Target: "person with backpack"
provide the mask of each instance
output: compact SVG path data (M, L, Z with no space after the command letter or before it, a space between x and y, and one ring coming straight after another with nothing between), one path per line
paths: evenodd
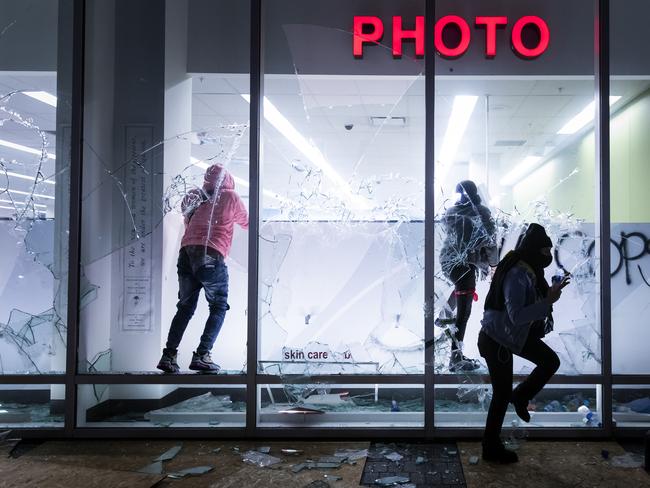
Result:
M560 361L556 353L541 340L553 329L552 305L560 298L563 288L569 284L568 273L549 286L544 275L544 269L552 263L552 242L541 225L532 222L520 238L515 250L508 253L499 263L494 274L486 300L482 326L478 340L478 348L488 367L493 391L487 417L482 446L483 460L501 463L512 463L518 461L517 453L505 448L500 439L500 435L508 404L512 403L518 416L526 422L530 422L530 415L527 408L530 400L544 387L559 368ZM534 363L535 367L531 374L513 390L513 353Z
M187 326L196 309L199 293L203 288L209 307L209 313L199 345L193 354L189 369L202 372L217 373L221 367L212 361L210 353L222 326L229 306L227 302L229 277L225 260L231 248L235 223L244 229L248 229L248 214L243 202L236 192L233 176L221 164L214 164L205 171L203 187L190 190L183 199L181 209L186 223L177 264L179 287L177 310L170 327L166 344L157 368L167 373L176 373L180 370L177 360L177 350Z
M482 204L476 184L470 180L463 180L456 185L456 193L460 195L460 199L446 211L442 219L446 235L439 257L443 273L454 284L454 289L449 296L446 307L435 323L441 327L452 323L456 328L450 333L451 343L451 351L449 366L451 372L468 372L480 368L478 361L465 357L462 351L462 345L472 308L472 302L478 299L475 289L477 275L487 276L489 268L497 264L496 228L489 209ZM456 318L447 317L455 311Z

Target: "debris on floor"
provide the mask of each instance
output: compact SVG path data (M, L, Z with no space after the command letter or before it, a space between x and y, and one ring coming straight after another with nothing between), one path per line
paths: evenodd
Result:
M644 463L644 459L642 455L630 452L626 452L625 454L617 456L611 457L610 464L613 466L621 468L638 468L642 467Z
M242 461L249 464L255 465L259 467L266 467L274 465L282 462L282 459L260 452L251 450L242 454Z
M193 467L173 472L167 474L167 477L171 479L181 479L188 476L199 476L207 473L213 470L215 468L211 466L196 466L198 467Z
M379 478L375 480L375 484L379 486L393 486L402 485L410 482L410 478L403 476L391 476L387 477Z
M141 473L150 474L162 474L163 472L163 465L162 461L154 461L154 462L142 468L137 470L137 472Z
M182 445L177 445L168 450L162 454L157 458L153 461L167 461L171 460L179 453L182 448Z

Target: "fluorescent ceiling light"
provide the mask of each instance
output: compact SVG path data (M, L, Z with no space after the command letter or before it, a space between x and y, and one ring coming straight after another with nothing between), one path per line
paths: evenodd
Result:
M27 175L22 174L9 171L4 172L6 175L22 179L33 181L35 181L35 178ZM47 184L55 185L55 181L46 179L44 180L39 181L39 183L49 183Z
M288 203L293 202L269 190L263 189L263 194L268 197L276 200L282 202ZM192 164L198 167L203 169L207 169L210 165L194 157L190 158ZM239 185L245 188L249 188L250 186L249 182L241 178L231 174L235 182Z
M55 107L57 106L57 97L47 92L43 91L23 91L22 93L25 95L52 106Z
M506 186L512 185L533 169L542 158L537 156L527 156L521 163L514 168L501 179L500 182L501 185Z
M264 97L264 117L268 121L297 149L303 154L325 174L336 186L340 192L343 199L353 202L357 206L366 209L370 209L371 205L367 200L358 195L353 194L348 184L324 157L319 149L307 141L307 139L298 131L266 97ZM250 94L241 94L242 98L250 103Z
M42 156L42 151L22 145L18 144L8 141L0 139L0 146L2 146L32 154L39 156ZM47 157L51 159L56 159L56 155L47 152Z
M10 200L0 199L0 203L9 203L15 205L26 206L26 203L22 202L13 202ZM47 205L33 203L34 207L47 208Z
M370 116L370 125L376 127L387 126L391 126L406 127L406 117L402 116L393 116L389 117L381 116Z
M27 195L27 196L31 195L34 197L54 200L56 198L53 196L45 195L41 194L33 193L11 189L7 189L8 192L23 195Z
M15 207L0 206L0 209L4 209L16 211L17 209L13 208Z
M584 109L565 124L557 133L558 134L570 135L575 133L591 122L592 122L595 116L595 100L587 105ZM609 102L610 106L617 102L622 96L609 96Z
M438 160L440 163L440 179L444 179L454 161L457 151L478 99L478 96L461 95L455 96L451 113Z

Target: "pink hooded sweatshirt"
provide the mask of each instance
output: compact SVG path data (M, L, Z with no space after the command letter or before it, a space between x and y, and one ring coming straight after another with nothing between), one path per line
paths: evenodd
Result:
M234 225L236 223L246 230L248 226L248 213L242 201L234 189L234 181L232 175L219 164L214 164L207 169L204 178L203 188L205 197L199 189L190 190L183 200L181 205L182 211L185 216L185 231L181 243L181 247L195 245L208 247L217 251L225 258L229 253L232 244ZM198 202L204 200L207 195L208 199L196 206ZM192 207L196 209L190 214ZM218 184L219 188L215 191Z

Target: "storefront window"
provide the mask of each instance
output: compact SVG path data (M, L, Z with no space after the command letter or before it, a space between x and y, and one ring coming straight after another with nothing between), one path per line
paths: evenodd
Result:
M423 60L416 58L412 43L399 59L391 58L389 42L366 45L362 60L353 56L352 18L367 12L344 1L330 3L325 17L302 1L276 0L265 4L264 115L262 127L262 193L260 239L260 354L260 369L269 374L403 374L424 372L424 149L425 113ZM423 1L399 2L399 10L409 18L424 14ZM385 37L389 40L391 26L387 16Z
M595 273L594 248L596 244L594 170L596 164L593 128L594 85L592 55L593 23L592 4L577 1L559 17L557 11L565 8L562 2L546 2L535 6L535 13L547 24L551 36L547 48L536 57L524 58L509 46L513 41L516 21L530 9L526 4L508 7L508 24L497 31L495 56L486 56L485 32L476 30L466 53L457 59L440 58L436 66L435 134L436 152L436 296L435 311L438 350L436 368L438 372L485 372L476 343L490 281L490 268L514 248L521 233L531 221L543 225L553 244L554 263L546 269L546 280L565 270L572 274L572 284L554 306L554 330L544 338L560 357L562 374L600 373L600 323L597 318L599 286ZM542 44L540 30L529 27L522 35L525 43L535 47ZM458 6L449 2L438 2L437 16L458 12ZM530 371L530 362L515 358L514 373ZM563 42L567 35L576 36L576 30L582 33L579 42L569 45ZM453 45L453 31L445 32L447 44ZM451 353L463 343L463 353Z
M0 246L0 429L67 428L96 432L133 427L259 432L268 429L403 429L419 436L482 428L492 393L487 365L478 346L495 265L510 252L531 222L544 226L552 244L552 262L543 272L546 281L571 276L551 318L527 323L559 357L559 370L527 405L533 420L524 426L510 409L502 426L512 445L543 429L577 429L644 428L648 425L650 332L644 319L650 302L650 210L645 202L650 108L650 61L637 57L650 7L645 0L594 2L587 0L460 2L453 0L328 0L4 0L0 6ZM601 172L599 126L596 114L604 56L608 56L610 172ZM601 284L601 201L610 202L610 279ZM597 8L609 7L609 49L596 50ZM514 354L512 383L517 385L535 366Z
M79 394L78 425L82 427L120 428L128 427L171 428L193 428L200 427L214 429L240 427L245 426L246 406L246 387L237 385L200 385L192 386L180 384L176 385L112 385L95 384L79 386Z
M72 43L71 2L31 1L3 1L0 10L0 152L0 246L3 264L0 271L0 374L22 374L61 373L65 371L66 358L67 310L71 95L71 47Z
M87 1L83 209L81 263L84 287L81 302L79 370L90 373L171 370L173 361L183 370L220 366L221 372L241 373L246 358L248 158L248 103L239 95L248 91L248 28L249 10L248 2L172 1L121 2L123 1ZM212 359L203 357L211 351Z
M647 315L650 305L650 208L646 200L650 169L648 162L650 144L646 135L650 126L650 65L645 58L632 56L629 47L644 30L643 21L644 15L650 14L650 5L641 1L612 2L611 9L610 26L611 32L611 93L624 96L620 103L611 108L610 125L611 223L611 276L612 369L615 374L650 374L650 362L647 345L650 341L650 329L648 325Z

